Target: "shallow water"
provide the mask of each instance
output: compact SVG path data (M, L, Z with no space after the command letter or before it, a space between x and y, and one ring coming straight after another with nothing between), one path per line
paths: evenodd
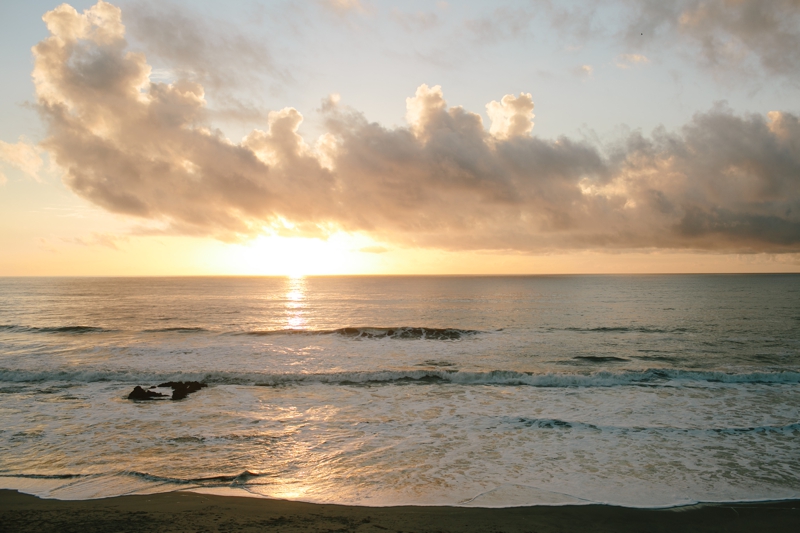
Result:
M56 498L89 498L150 491L229 488L272 497L354 504L451 504L491 506L596 502L653 507L695 502L800 498L800 276L790 275L700 276L432 277L308 278L0 279L0 485ZM172 380L200 380L210 386L180 401L135 402L125 399L135 385L149 386Z

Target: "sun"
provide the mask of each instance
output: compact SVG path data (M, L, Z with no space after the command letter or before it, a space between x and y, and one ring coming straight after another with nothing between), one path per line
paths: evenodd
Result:
M339 233L325 239L271 236L261 236L247 243L226 246L224 257L216 256L216 261L228 274L249 275L270 275L297 278L312 275L333 275L366 273L373 267L374 255L359 251L375 242L360 236Z

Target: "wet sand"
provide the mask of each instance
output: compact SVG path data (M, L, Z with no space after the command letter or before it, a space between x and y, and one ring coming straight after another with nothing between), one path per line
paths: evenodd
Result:
M172 532L184 531L211 532L256 531L303 532L482 532L636 532L752 532L756 531L789 532L800 531L800 501L695 506L660 510L635 509L600 505L545 507L522 507L498 509L443 507L363 507L314 504L256 498L235 497L179 492L117 497L104 499L76 501L45 500L8 490L0 490L0 531L5 532Z

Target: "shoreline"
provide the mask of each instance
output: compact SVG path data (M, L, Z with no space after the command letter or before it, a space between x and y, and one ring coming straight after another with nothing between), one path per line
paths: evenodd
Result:
M367 532L516 532L594 531L599 532L669 531L748 532L760 530L778 532L795 532L800 522L800 500L793 500L721 504L701 504L679 507L648 509L593 504L491 508L434 506L368 507L309 503L276 499L218 495L181 491L86 500L51 500L0 488L0 530L12 532L80 531L84 533L107 531L261 531L302 532L308 531Z

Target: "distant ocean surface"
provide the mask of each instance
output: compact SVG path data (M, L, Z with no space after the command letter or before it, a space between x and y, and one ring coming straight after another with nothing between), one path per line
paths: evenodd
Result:
M446 504L498 507L533 504L604 503L648 507L707 502L800 498L800 275L678 275L670 276L214 278L0 278L0 485L51 498L76 499L176 490L222 490L307 501L365 505ZM128 401L132 388L180 380L204 381L209 386L181 400Z

